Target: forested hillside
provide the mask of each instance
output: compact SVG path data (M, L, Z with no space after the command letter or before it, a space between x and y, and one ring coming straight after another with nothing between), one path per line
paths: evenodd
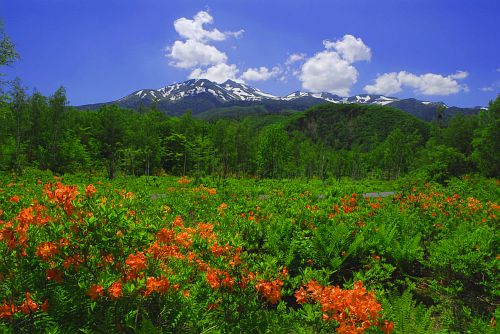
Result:
M49 169L57 173L88 171L113 177L118 173L126 175L161 174L187 175L254 176L276 178L307 177L396 178L411 171L420 173L426 178L441 181L451 176L477 172L487 176L498 176L499 99L491 103L488 109L477 115L457 115L446 122L439 119L429 123L398 110L383 106L347 104L343 105L327 104L313 107L303 112L267 113L258 108L235 107L213 113L207 112L203 115L204 120L193 118L189 110L179 117L168 116L154 108L141 108L139 112L108 105L94 111L82 111L68 106L64 87L47 98L36 92L30 96L17 81L8 94L3 95L0 107L1 123L0 168L4 170L20 170L30 167Z

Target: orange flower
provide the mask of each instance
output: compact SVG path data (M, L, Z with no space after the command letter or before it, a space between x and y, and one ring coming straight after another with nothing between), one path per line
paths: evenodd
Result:
M48 259L59 252L59 250L55 242L43 242L38 246L37 247L37 256L38 256L44 261L48 260Z
M37 303L32 300L29 292L26 292L26 300L22 305L21 303L20 309L23 313L28 314L31 312L34 312L39 309L37 308L39 307Z
M12 197L8 200L13 203L18 203L19 201L19 197L16 195Z
M93 196L93 194L97 192L97 191L93 184L89 184L85 189L86 196L89 197L89 198Z
M144 293L144 296L149 296L151 293L156 292L163 294L169 289L170 285L168 279L162 277L158 278L152 277L147 277L146 284L146 289Z
M183 222L184 222L183 218L180 216L176 216L174 222L173 221L174 226L183 226Z
M173 240L174 236L174 232L166 228L163 228L159 231L158 231L156 236L159 241L163 243L167 243Z
M212 269L208 268L207 270L206 279L209 285L214 289L218 289L220 286L220 281L218 276L219 272L220 271L216 269Z
M298 303L314 302L318 302L321 306L323 314L323 320L327 321L334 320L340 324L336 331L339 333L364 333L365 330L373 326L378 326L380 323L380 316L381 306L376 300L372 293L368 293L364 287L361 281L354 283L354 289L350 290L344 290L338 287L327 286L323 287L312 280L307 284L306 289L302 287L294 293ZM392 330L393 324L386 322L386 326L382 328L386 334Z
M102 286L98 285L91 285L87 292L87 295L94 301L96 301L98 298L103 296L104 294L104 292Z
M119 282L114 282L108 289L108 293L111 299L118 299L123 295L122 290L122 284Z
M62 283L63 279L63 273L59 270L55 268L51 268L53 269L46 269L46 276L48 280L54 280L58 283Z
M41 308L43 312L47 312L49 307L49 303L47 298L43 303L41 307Z
M393 321L388 322L386 319L384 322L384 326L383 324L382 329L384 333L385 334L390 334L393 329L394 329L394 325Z
M141 270L146 269L147 265L146 264L146 259L145 255L141 252L138 252L137 255L131 254L128 257L125 262L127 266L129 266L132 270L136 271L140 271Z
M262 294L270 304L276 304L280 301L281 297L281 288L283 284L283 282L281 279L277 279L273 281L261 281L255 286L256 290Z
M187 178L183 176L183 177L178 180L177 179L177 183L180 185L184 185L187 184L191 182L192 181Z
M5 299L4 298L3 305L0 306L0 317L1 319L5 319L9 318L12 320L14 313L15 315L16 309L16 308L14 304L7 304Z

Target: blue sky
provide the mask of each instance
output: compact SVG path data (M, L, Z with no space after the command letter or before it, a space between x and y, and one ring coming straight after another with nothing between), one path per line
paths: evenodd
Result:
M500 1L496 0L321 0L272 1L256 0L210 0L204 1L182 0L0 0L0 16L22 59L3 71L9 78L20 77L26 86L49 96L62 84L66 87L69 100L74 105L115 100L141 88L158 88L190 78L206 77L220 82L231 77L276 95L285 95L295 90L327 91L341 95L353 95L363 93L378 93L399 97L413 97L460 106L487 105L500 91L500 27L498 20Z

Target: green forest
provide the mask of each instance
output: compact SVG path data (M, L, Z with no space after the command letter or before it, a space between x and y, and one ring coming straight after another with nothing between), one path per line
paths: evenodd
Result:
M457 115L446 121L436 115L434 122L426 122L396 109L380 106L326 104L313 107L303 112L261 113L221 113L207 121L193 117L188 109L181 117L171 117L152 108L137 111L121 109L115 106L104 106L94 111L82 111L68 105L65 89L61 87L53 95L46 97L36 91L30 95L18 80L0 97L0 127L2 135L0 139L0 166L2 170L19 171L31 167L52 171L59 174L89 171L112 178L118 175L175 175L277 178L337 178L341 177L391 179L410 173L426 179L441 182L451 177L474 173L490 177L499 177L500 97L490 103L488 108L477 115Z

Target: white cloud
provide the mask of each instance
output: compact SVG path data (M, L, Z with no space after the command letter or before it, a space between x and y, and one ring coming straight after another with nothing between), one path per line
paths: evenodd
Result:
M302 87L313 92L328 92L344 96L349 95L350 88L357 80L358 72L347 60L343 59L334 51L322 51L306 61L302 66L298 78L302 83Z
M324 39L323 44L327 50L335 50L340 56L346 60L351 63L358 61L369 61L371 58L371 49L365 45L361 38L357 38L349 34L345 34L342 40L335 41L325 40Z
M245 80L246 81L265 81L270 79L271 78L275 77L281 73L281 71L279 67L274 67L270 70L266 67L261 67L259 68L250 68L248 69L242 74L241 79Z
M210 65L214 65L226 62L227 58L226 54L220 51L216 47L202 43L196 40L188 40L184 42L176 40L170 50L170 56L174 61L170 64L180 68L190 68L202 65L205 66Z
M220 41L225 40L229 36L239 37L245 31L241 30L236 32L222 32L217 29L209 30L204 29L204 24L213 24L213 18L208 12L204 11L200 11L195 15L193 19L188 19L183 17L178 19L174 22L174 27L181 37L183 37L188 40L193 40L201 42L214 41Z
M194 69L189 76L189 79L207 79L214 82L218 83L222 83L230 79L236 81L242 81L237 78L237 74L239 71L236 65L233 64L229 65L225 63L221 63L210 67L204 70L200 68Z
M495 82L488 86L480 88L478 89L484 92L491 92L500 90L500 81L495 81Z
M467 78L468 76L468 72L464 71L457 71L456 73L448 76L450 79L454 79L458 80Z
M416 94L429 95L448 95L455 94L461 91L468 91L468 87L465 85L461 85L457 80L465 79L468 75L468 73L463 71L459 71L448 76L444 76L437 74L429 73L418 75L404 71L397 72L399 73L393 72L380 75L375 79L375 83L372 85L367 85L363 88L367 93L374 94L393 94L401 91L403 86L413 88Z
M232 32L222 32L215 28L211 30L205 30L204 25L213 23L213 18L207 11L199 11L191 20L184 17L174 21L174 27L177 32L184 40L178 40L174 42L172 46L168 48L169 52L167 56L172 59L171 65L183 69L196 68L203 73L202 67L214 66L222 64L226 64L228 56L210 43L214 41L221 41L231 37L241 37L243 30ZM209 69L205 69L205 73L209 73ZM223 67L217 67L218 70Z
M295 53L291 55L290 55L284 64L288 66L293 64L304 59L306 55L303 53Z
M401 91L401 83L398 79L398 73L393 72L391 73L386 73L377 77L374 84L365 86L364 89L367 93L372 94L386 94L388 95L397 93Z
M357 61L367 60L371 59L371 49L365 45L362 40L351 35L345 35L341 40L335 41L324 40L323 44L326 50L317 53L312 57L306 60L298 72L293 72L302 83L302 87L313 92L328 92L343 96L349 95L350 89L357 81L358 75L358 70L351 64Z

